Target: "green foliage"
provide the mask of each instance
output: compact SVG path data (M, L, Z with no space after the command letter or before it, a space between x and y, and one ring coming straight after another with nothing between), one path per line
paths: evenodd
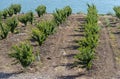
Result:
M57 25L62 24L65 20L66 15L65 17L64 12L62 9L56 9L56 10L53 14L54 18L54 22L55 21Z
M46 14L46 6L45 5L42 5L38 6L35 10L37 13L39 17L43 15L45 12Z
M81 52L74 57L77 58L79 60L79 64L83 65L81 66L86 68L88 69L91 69L92 65L92 61L94 58L94 52L96 51L94 51L98 43L99 37L99 32L100 28L98 26L98 17L97 10L95 6L96 5L89 5L88 3L88 11L86 19L85 29L84 30L85 32L84 33L85 37L81 40L79 42L79 47L80 45L79 50Z
M28 21L28 16L25 14L24 14L20 16L19 15L18 20L26 26Z
M33 29L32 32L32 38L40 44L38 45L42 45L43 41L44 42L48 35L52 34L54 32L56 24L55 25L54 21L43 21L37 24L37 28Z
M13 4L8 8L14 11L12 12L15 14L20 13L21 9L21 5L19 4Z
M2 18L2 12L0 10L0 22Z
M19 4L13 4L8 8L8 12L9 16L12 16L14 14L20 13L21 9L21 5Z
M99 35L96 34L94 35L91 34L90 36L86 37L79 41L79 44L81 48L88 47L88 46L92 49L96 48L96 47L98 43Z
M43 21L37 24L37 28L44 33L46 37L54 32L55 25L53 21Z
M12 47L12 53L9 55L17 60L17 62L18 62L25 68L29 66L35 59L33 52L33 49L31 45L27 42L22 42L22 44L21 42L19 46L16 45Z
M41 31L38 29L33 29L32 32L32 38L40 44L38 45L42 45L43 41L44 43L45 38L45 34Z
M14 10L12 8L8 8L8 15L11 16L14 14Z
M85 34L86 38L87 37L91 35L98 34L100 29L100 27L98 27L97 23L95 24L86 23L85 26L85 30L84 28Z
M26 17L27 15L28 20L32 25L33 22L33 16L34 18L33 13L31 10L30 12L26 13Z
M8 26L4 24L0 23L0 40L3 39L5 39L6 38L8 34L10 29L9 26Z
M86 21L87 19L87 23L89 23L93 25L97 25L98 20L98 16L96 6L95 5L91 5L87 4L88 6L88 11Z
M92 63L91 59L92 61L95 57L94 56L94 50L90 49L92 48L86 47L84 48L79 48L79 51L82 51L74 57L77 58L79 61L78 65L79 64L83 65L82 66L82 68L85 68L90 69L92 67Z
M6 19L8 12L7 8L6 10L5 8L2 12L2 14L4 18L5 19Z
M120 6L115 6L113 9L117 17L120 19Z
M32 24L33 22L33 16L34 18L33 13L34 12L29 12L27 13L22 15L18 17L18 20L26 26L28 21L29 22Z
M66 18L67 17L72 14L72 10L70 6L67 6L62 9L65 11Z
M7 26L11 27L10 28L10 30L13 34L16 27L17 27L18 23L17 19L14 17L10 18L8 18L6 22Z
M55 23L58 25L63 23L66 19L72 12L72 9L68 6L67 6L62 9L56 9L56 10L53 14Z

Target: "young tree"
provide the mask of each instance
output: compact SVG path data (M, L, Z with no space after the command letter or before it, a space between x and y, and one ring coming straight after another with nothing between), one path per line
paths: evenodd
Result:
M4 18L5 19L6 19L8 12L7 8L6 10L5 8L2 12L2 14Z
M33 21L34 16L32 11L31 11L27 13L26 13L28 20L32 25Z
M115 6L113 9L117 17L120 19L120 6Z
M24 14L20 16L19 15L18 20L26 26L28 21L29 21L28 18L29 17L25 14Z
M42 5L38 6L35 10L37 13L39 17L43 15L45 12L46 14L46 6L45 5Z
M20 13L21 9L21 5L19 4L13 4L9 7L14 11L14 14Z
M8 26L4 24L0 23L0 40L3 39L5 39L6 38L8 34L10 29L9 26Z
M10 56L16 59L17 61L18 62L25 68L29 66L35 59L35 57L33 53L33 49L29 42L21 42L23 43L19 43L21 44L17 46L18 45L13 46L12 49L12 54L11 52Z
M40 46L41 46L44 41L46 38L44 33L38 29L36 28L37 29L33 29L32 32L32 38L36 41L37 41Z
M10 18L8 18L6 22L7 26L11 27L10 28L10 30L13 34L16 27L17 27L18 23L17 19L14 17Z
M8 15L11 16L14 14L14 10L12 8L8 8Z

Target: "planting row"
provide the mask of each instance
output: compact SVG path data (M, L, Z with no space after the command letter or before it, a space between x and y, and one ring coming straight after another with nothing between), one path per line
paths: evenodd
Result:
M35 23L35 27L32 30L32 34L31 38L39 44L40 47L49 35L54 33L56 26L57 26L65 21L68 16L72 13L72 9L68 6L64 7L66 8L60 9L59 8L59 12L57 8L56 10L53 14L53 19L52 19L48 21L42 21L36 24ZM25 68L31 64L35 59L36 53L34 52L33 54L33 48L31 44L30 45L30 40L29 42L27 41L28 42L23 42L18 45L13 46L12 49L12 53L9 55L17 60L17 62L18 62ZM19 21L25 25L26 26L29 21L32 25L34 17L33 12L27 12L29 13L19 15L15 17L15 16L7 18L4 23L2 20L0 23L0 39L5 39L7 36L9 32L10 30L12 34L13 33L15 32L15 29L18 25ZM46 7L42 5L43 6L39 6L36 10L38 13L39 18L41 16L45 13L46 13Z
M19 4L12 4L11 6L7 8L2 11L0 11L0 19L3 17L5 19L8 17L6 16L11 16L9 17L13 16L13 15L21 12L21 5ZM37 13L39 17L43 15L45 12L46 14L46 6L42 5L38 6L35 10Z
M56 10L53 14L55 23L58 25L64 22L69 15L71 15L72 11L72 9L68 6L64 7L66 8L60 9L56 9Z
M12 32L10 33L15 33L15 29L16 29L19 23L19 21L25 25L26 26L28 21L29 22L32 24L33 20L33 13L31 12L27 12L29 13L19 16L18 18L14 16L12 17L7 18L5 21L1 21L0 24L0 40L5 39L7 36L9 32L10 31Z
M83 39L79 41L79 47L80 45L79 50L81 52L74 57L77 58L79 60L78 63L79 64L84 68L91 69L92 65L92 62L95 57L95 49L98 43L99 37L99 32L98 21L98 17L97 10L95 5L89 5L88 3L88 10L86 11L88 11L86 19L86 22L84 26L84 38Z

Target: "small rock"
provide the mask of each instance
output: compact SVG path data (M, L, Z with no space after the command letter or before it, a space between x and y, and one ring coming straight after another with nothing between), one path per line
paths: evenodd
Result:
M55 68L55 71L62 71L60 72L65 71L65 67L63 66L59 66Z
M63 56L67 55L67 54L64 49L63 51L62 49L61 53L63 53Z

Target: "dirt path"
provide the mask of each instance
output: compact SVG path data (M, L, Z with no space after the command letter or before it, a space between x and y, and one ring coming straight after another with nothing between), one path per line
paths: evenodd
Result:
M41 48L42 52L41 52L44 58L46 58L42 61L45 62L44 65L44 66L43 70L47 70L46 71L50 76L50 72L52 76L53 74L53 78L50 79L82 79L84 77L85 79L84 71L83 73L82 69L78 68L70 68L72 67L75 60L74 57L76 53L78 53L77 47L78 49L78 44L75 42L80 39L81 36L83 36L82 32L78 32L80 31L80 24L82 25L84 23L84 19L83 15L79 16L81 15L73 15L69 17L66 23L60 26L58 32L54 35L50 36L49 40L46 40L45 44ZM88 78L87 76L86 75L86 79ZM47 50L43 50L46 48ZM89 79L91 78L89 76L89 78ZM49 50L50 48L50 52ZM50 40L52 41L49 41ZM47 45L47 48L46 47Z
M97 58L95 60L95 64L94 62L95 67L98 67L94 70L96 71L93 71L94 75L93 74L94 78L95 79L113 79L114 76L116 71L116 67L115 63L116 63L113 49L111 45L109 35L106 27L104 26L102 26L102 28L100 32L100 39L96 54L97 54Z
M114 54L114 56L116 63L115 61L116 67L116 73L114 77L114 79L120 79L120 39L119 41L120 37L120 28L119 27L120 23L118 22L120 22L118 18L117 17L109 16L108 19L110 22L111 27L107 27L107 31L109 32L110 40L113 50Z

